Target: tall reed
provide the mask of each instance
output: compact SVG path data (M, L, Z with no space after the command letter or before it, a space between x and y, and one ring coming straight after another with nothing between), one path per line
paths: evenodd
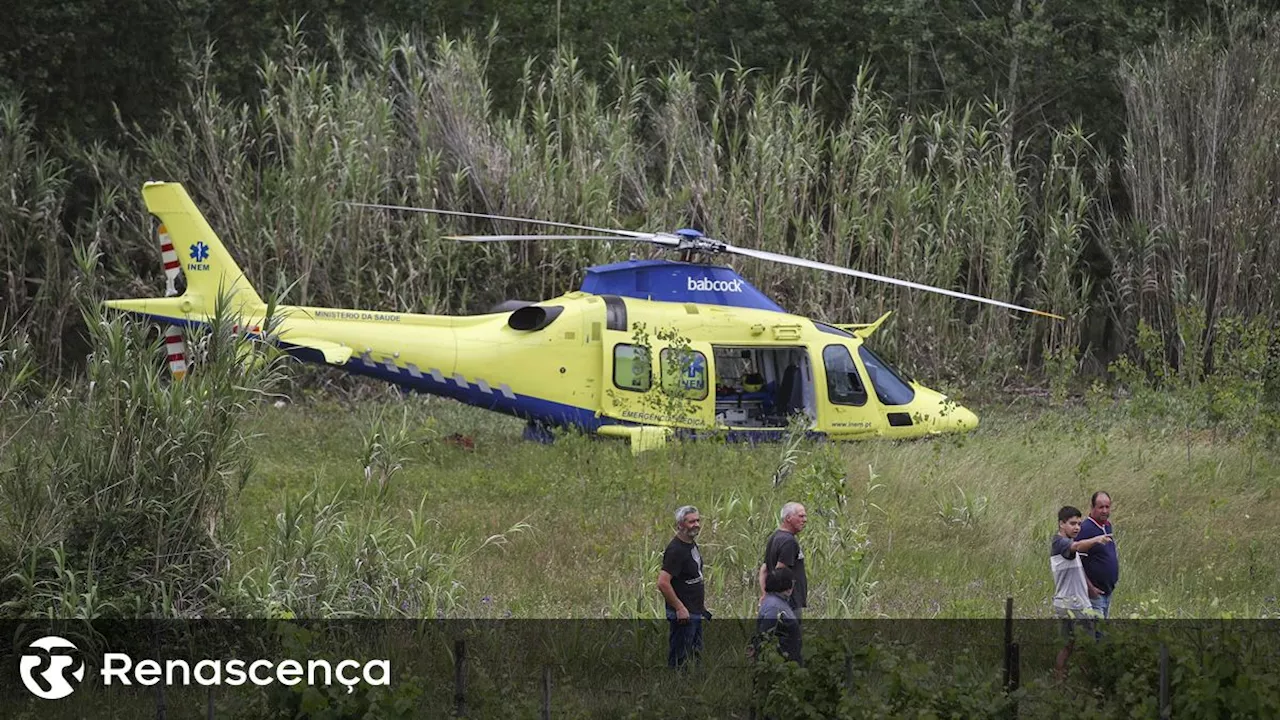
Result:
M62 330L74 308L74 298L70 291L73 280L69 259L68 237L60 222L67 198L67 170L64 162L36 140L32 121L17 98L0 98L0 335L24 335L31 348L34 360L47 369L56 370L62 363L64 346Z
M1277 262L1280 210L1273 201L1280 164L1275 148L1275 128L1280 121L1280 37L1275 28L1275 17L1236 16L1226 44L1201 35L1168 40L1124 64L1121 76L1130 122L1124 172L1133 199L1134 227L1116 242L1117 315L1125 338L1135 348L1140 323L1153 327L1163 340L1154 361L1184 373L1213 373L1219 323L1224 318L1260 319L1274 327L1280 266Z
M1274 209L1265 201L1271 168L1261 147L1272 118L1271 41L1265 33L1220 51L1196 42L1169 45L1130 63L1124 75L1133 131L1122 169L1134 196L1134 224L1117 214L1106 195L1109 162L1080 127L1050 128L1044 156L1014 141L1010 111L995 100L903 114L873 87L871 67L854 77L845 116L831 124L815 106L821 82L802 60L771 77L736 64L699 78L678 64L640 67L613 53L591 71L568 50L527 62L512 114L497 112L485 75L496 38L433 38L383 31L352 39L335 30L317 42L294 25L282 50L260 63L261 99L253 105L229 105L210 80L210 54L195 57L186 99L157 134L134 133L129 151L81 147L72 157L77 180L92 193L92 211L79 226L56 222L68 198L67 170L31 141L17 106L8 106L4 147L14 191L0 196L7 325L22 323L44 355L56 356L76 316L67 313L72 249L94 239L110 261L101 279L113 294L155 294L160 281L154 235L136 192L143 179L183 181L257 284L296 281L284 301L441 313L483 312L505 298L540 299L573 289L588 265L655 253L645 246L601 241L468 245L442 239L454 232L538 232L546 229L516 222L465 220L355 208L340 201L406 204L654 231L693 226L730 242L1029 305L1068 317L1058 323L918 291L754 260L727 260L788 309L833 322L868 321L891 309L896 316L874 342L909 371L965 383L1003 384L1034 379L1046 361L1075 370L1081 352L1135 351L1139 320L1163 332L1170 361L1194 344L1204 366L1222 313L1272 314ZM1224 72L1240 64L1256 69L1252 85ZM1200 338L1190 338L1178 315L1199 316Z

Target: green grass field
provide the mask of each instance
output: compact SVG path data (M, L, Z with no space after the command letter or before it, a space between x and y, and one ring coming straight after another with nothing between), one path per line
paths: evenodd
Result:
M322 395L299 404L265 408L254 417L256 469L239 496L232 591L286 614L546 618L658 617L662 608L655 579L677 505L694 504L702 511L709 608L723 617L753 617L756 605L755 571L782 502L797 499L808 504L810 521L801 539L808 558L811 617L1000 617L1011 595L1017 617L1048 617L1052 590L1046 551L1061 504L1085 508L1094 489L1110 491L1122 572L1113 617L1275 617L1280 580L1271 536L1280 524L1280 471L1273 457L1238 442L1139 427L1123 406L1051 408L1042 400L976 406L983 426L968 436L927 441L800 445L793 451L794 468L778 488L772 483L787 446L684 443L634 457L624 443L566 435L550 447L522 441L520 422L444 400L416 398L339 403ZM474 444L449 441L455 433Z

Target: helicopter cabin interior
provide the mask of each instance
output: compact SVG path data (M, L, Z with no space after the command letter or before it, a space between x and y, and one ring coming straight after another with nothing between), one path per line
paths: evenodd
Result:
M814 375L806 347L755 347L714 345L715 389L715 415L717 425L741 428L766 428L785 427L793 414L802 413L812 421L817 418Z
M659 388L667 396L689 400L692 404L681 412L701 413L704 407L706 420L724 428L767 430L785 428L792 416L803 415L811 426L818 418L819 402L833 412L832 421L850 427L878 414L880 405L886 409L911 403L914 393L909 379L862 345L854 349L843 343L826 344L819 353L806 346L762 346L703 344L704 351L661 348L655 368L645 347L630 343L615 343L609 354L614 387L637 393L610 393L606 412L624 418L645 417L644 401L634 408L627 404ZM889 412L890 424L911 424L906 413ZM816 364L821 361L825 380L818 388Z

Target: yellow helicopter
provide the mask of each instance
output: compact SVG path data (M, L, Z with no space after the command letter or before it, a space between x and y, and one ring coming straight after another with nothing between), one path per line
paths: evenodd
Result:
M181 329L209 322L221 292L247 331L298 358L527 420L526 438L545 440L553 427L575 427L589 433L629 439L634 452L662 445L669 437L719 434L731 440L775 440L796 422L814 435L839 440L918 437L971 430L979 424L976 414L904 375L873 352L865 343L890 314L866 324L835 325L788 313L728 267L695 260L716 255L745 256L890 283L1054 318L1058 316L1008 303L779 254L734 246L687 229L671 233L652 233L435 209L348 202L369 209L424 212L522 222L596 233L592 235L467 235L448 239L477 242L601 239L647 243L680 253L681 260L632 260L588 268L580 289L538 303L508 303L491 313L468 316L443 316L368 310L291 306L276 307L274 334L260 333L268 308L180 183L147 182L142 191L148 210L157 217L167 284L166 297L109 300L106 306L150 318L167 327L168 357L176 378L187 370ZM185 290L178 294L178 274L185 278Z

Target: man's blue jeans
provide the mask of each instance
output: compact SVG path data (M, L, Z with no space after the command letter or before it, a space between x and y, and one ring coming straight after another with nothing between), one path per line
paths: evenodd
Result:
M1111 596L1108 592L1107 594L1102 594L1095 598L1091 598L1090 602L1092 609L1098 612L1104 619L1109 617L1109 611L1111 600Z
M694 661L700 661L700 654L703 647L703 616L692 612L687 623L682 624L677 621L675 610L667 608L666 613L670 629L669 642L668 665L673 668L683 666L692 654Z

